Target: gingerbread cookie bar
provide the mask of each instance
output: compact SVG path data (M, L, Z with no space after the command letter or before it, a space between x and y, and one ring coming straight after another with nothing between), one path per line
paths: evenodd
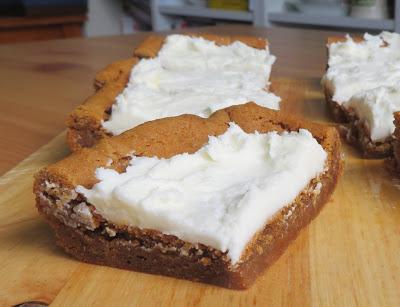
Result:
M398 52L398 46L400 42L400 35L395 33L384 32L375 36L367 34L362 39L349 37L343 38L328 38L328 64L327 71L322 80L327 103L332 112L335 121L348 124L342 126L347 140L359 148L366 158L383 158L391 155L394 128L393 121L393 112L400 111L400 56Z
M37 208L55 231L57 242L64 250L81 261L202 282L234 289L247 289L285 250L290 243L318 213L333 193L342 169L340 150L340 138L335 128L299 120L285 114L249 103L218 110L207 119L192 115L184 115L147 122L112 138L104 138L93 147L80 150L63 160L45 168L36 174L34 188Z
M151 36L136 48L132 59L113 63L97 74L95 84L98 91L70 114L67 121L68 131L68 144L72 150L91 146L102 138L119 134L137 125L154 119L188 113L206 117L214 111L230 105L240 104L253 101L261 105L275 109L279 108L279 98L268 91L270 70L275 58L269 53L267 40L258 38L237 36L227 37L205 34L187 34L189 35Z

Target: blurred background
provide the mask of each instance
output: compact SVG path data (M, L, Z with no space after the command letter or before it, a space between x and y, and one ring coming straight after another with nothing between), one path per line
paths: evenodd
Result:
M257 26L269 26L334 29L350 32L357 31L379 32L383 30L400 32L400 0L254 0L100 0L0 0L0 43L8 43L76 37L83 36L87 37L129 34L139 31L161 31L174 29L222 24L251 24Z

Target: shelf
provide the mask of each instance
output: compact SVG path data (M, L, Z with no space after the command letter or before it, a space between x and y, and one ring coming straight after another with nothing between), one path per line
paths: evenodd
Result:
M202 17L214 19L233 20L237 21L252 22L253 20L253 13L246 11L236 11L230 10L212 9L204 7L187 6L165 5L160 5L159 8L160 13L164 14L182 16L198 17Z
M333 16L317 16L301 13L295 13L286 12L282 13L268 13L268 19L270 22L283 23L287 23L307 25L314 26L326 26L330 27L351 28L360 29L379 30L394 30L395 24L393 19L384 19L380 20L355 18L347 16L331 17Z

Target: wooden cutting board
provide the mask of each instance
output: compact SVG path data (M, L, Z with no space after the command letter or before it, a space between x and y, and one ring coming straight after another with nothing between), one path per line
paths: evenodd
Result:
M234 291L192 282L81 263L71 258L57 247L51 230L36 212L32 191L32 175L40 168L61 159L68 154L63 133L33 154L0 179L0 305L8 306L30 301L37 301L58 306L224 306L249 305L268 306L272 305L301 306L400 306L400 182L386 172L383 161L361 159L356 151L345 145L344 150L346 163L345 170L331 202L327 204L321 213L298 237L279 260L248 291ZM277 79L272 81L274 90L283 98L282 110L319 121L330 121L324 102L318 80L302 80Z

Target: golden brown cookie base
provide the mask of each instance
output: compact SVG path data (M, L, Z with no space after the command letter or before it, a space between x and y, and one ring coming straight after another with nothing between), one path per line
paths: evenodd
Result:
M71 151L76 151L82 148L91 147L98 143L99 140L106 137L111 137L105 133L102 129L92 129L88 128L83 128L78 130L71 128L67 130L67 144Z
M185 115L148 122L115 137L101 140L95 147L76 152L67 158L40 171L36 176L34 189L39 212L45 217L56 232L58 244L75 257L83 261L138 271L198 281L235 289L244 289L249 287L261 273L277 259L299 232L304 227L313 219L328 200L335 187L342 169L342 161L340 155L340 139L335 128L298 120L288 115L261 107L252 103L244 105L227 108L216 112L208 119L190 115ZM209 135L221 135L233 120L247 132L296 131L300 128L308 129L328 153L326 165L328 170L315 180L299 195L293 203L276 214L265 226L263 230L256 234L246 248L239 263L233 266L225 253L201 244L193 244L180 240L176 237L154 231L114 225L97 214L93 206L74 190L78 184L89 188L97 182L93 172L99 167L109 167L121 172L125 170L132 152L139 156L156 156L166 158L184 152L194 153L207 142ZM76 209L82 206L89 209L93 215L89 218Z
M139 59L135 57L131 58L117 61L112 63L108 65L96 74L94 82L94 86L96 91L103 87L106 83L113 82L117 81L122 75L127 77L124 78L129 78L130 73L132 69L137 63Z
M117 76L116 80L107 81L91 96L82 104L75 109L68 117L66 123L68 128L67 133L67 143L70 149L74 151L87 147L90 147L97 143L100 139L111 136L102 128L102 122L110 116L112 107L118 94L122 92L127 83L129 78L129 73L125 72L119 72L112 75Z

